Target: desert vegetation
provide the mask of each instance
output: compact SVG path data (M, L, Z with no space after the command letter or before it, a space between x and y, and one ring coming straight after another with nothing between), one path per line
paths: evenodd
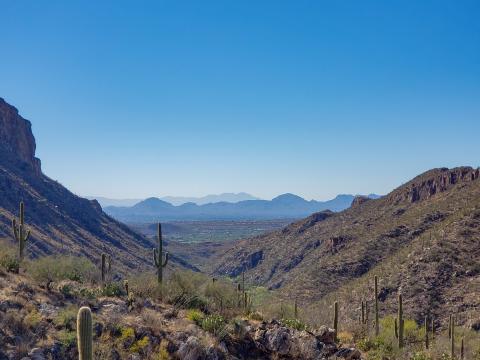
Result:
M265 324L297 334L309 334L323 341L323 358L343 352L351 359L362 356L368 359L480 359L480 338L473 327L468 329L466 321L458 321L458 314L452 313L447 325L426 314L422 322L414 321L404 310L402 293L398 293L396 314L389 313L379 306L379 284L383 280L377 275L360 284L365 287L362 296L342 305L333 295L324 302L322 311L316 311L314 307L300 305L296 299L286 300L273 291L247 284L244 272L235 278L213 278L201 273L184 270L171 271L164 274L168 260L168 253L164 252L161 225L157 229L158 247L153 250L153 271L123 274L116 269L112 257L102 252L97 264L84 257L53 255L30 259L24 253L28 230L24 220L25 205L20 206L20 225L13 221L12 226L16 247L5 241L0 248L0 331L9 359L20 359L27 355L34 359L35 351L45 353L51 358L76 358L78 352L80 359L130 358L134 356L149 359L182 358L181 354L191 353L193 348L201 348L207 359L209 351L216 353L238 351L240 357L249 358L240 345L254 328L256 335ZM185 335L193 326L195 337ZM318 358L309 353L299 358ZM357 309L357 316L352 317L352 307ZM325 352L332 345L336 351ZM273 353L281 353L281 349L274 349Z

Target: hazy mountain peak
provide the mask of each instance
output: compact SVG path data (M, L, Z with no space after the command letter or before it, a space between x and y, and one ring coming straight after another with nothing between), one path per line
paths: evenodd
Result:
M228 193L215 194L211 194L201 197L174 196L167 196L160 198L174 205L181 205L187 203L194 203L198 205L202 205L210 203L226 202L231 203L237 203L242 201L251 200L259 200L259 198L245 192L241 192L237 193L228 192Z
M272 199L272 202L306 202L306 200L299 196L291 193L284 193L286 194L282 194Z

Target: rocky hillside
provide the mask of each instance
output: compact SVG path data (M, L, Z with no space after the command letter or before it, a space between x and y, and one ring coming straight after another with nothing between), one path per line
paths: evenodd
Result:
M24 200L26 211L26 222L32 233L27 250L28 256L37 257L41 255L57 253L81 255L97 260L101 252L111 253L117 265L135 268L148 266L150 262L152 245L150 241L105 214L98 203L78 197L56 182L44 175L41 170L40 160L35 157L35 141L31 128L31 123L20 116L17 109L0 99L0 237L13 242L12 236L11 223L13 217L18 217L19 202ZM173 261L182 262L177 258L173 257Z
M447 316L452 311L465 313L480 306L479 292L480 288L480 189L479 169L461 167L453 169L435 169L422 174L380 199L357 198L351 208L339 213L320 212L276 232L242 241L224 254L213 269L216 274L236 276L245 271L247 280L252 284L263 285L271 289L277 289L287 299L297 298L306 306L313 303L317 305L314 314L321 316L323 309L328 309L334 300L340 300L342 311L353 319L358 319L361 299L372 300L372 279L374 274L380 278L382 312L395 312L397 292L402 288L408 315L418 320L427 313L441 319Z
M119 292L116 296L104 294L105 290L85 283L65 280L56 284L55 288L49 291L39 286L29 277L6 273L0 268L0 360L55 360L78 359L76 335L76 315L81 306L91 307L93 314L93 339L94 359L108 360L159 359L197 360L258 359L340 359L353 360L360 359L360 352L346 344L342 345L334 341L335 331L326 327L309 330L293 328L274 320L251 319L246 315L239 315L227 321L227 313L231 315L232 309L223 309L223 315L211 312L211 305L203 311L193 309L187 310L187 302L174 300L179 294L169 294L173 301L168 302L141 296L149 286L144 282L135 286L131 282L131 296ZM207 292L214 293L225 289L209 283ZM170 289L175 284L169 283Z

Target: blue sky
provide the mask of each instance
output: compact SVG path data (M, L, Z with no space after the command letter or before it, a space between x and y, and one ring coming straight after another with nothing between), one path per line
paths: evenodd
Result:
M44 172L78 194L121 198L169 195L199 195L242 190L266 198L289 191L308 198L327 199L338 193L385 193L421 172L437 166L479 165L480 95L480 2L476 1L179 1L33 1L1 0L0 25L1 40L0 95L19 109L21 114L32 121Z

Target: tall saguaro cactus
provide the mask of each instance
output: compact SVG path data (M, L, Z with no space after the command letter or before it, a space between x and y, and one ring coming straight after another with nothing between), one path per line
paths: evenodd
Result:
M168 252L163 253L163 239L162 234L161 225L162 224L158 223L158 250L154 248L153 251L154 263L157 269L158 282L160 285L163 281L163 268L166 267L166 266L168 262L169 256Z
M12 219L12 228L15 239L18 243L19 255L19 261L22 261L24 257L24 252L26 244L30 236L30 230L25 230L24 211L24 205L23 200L20 204L20 212L19 217L20 222L18 225L16 219Z
M425 316L424 324L424 328L425 336L424 334L425 347L428 351L429 347L429 338L428 331L429 333L428 324L428 318L429 317Z
M365 303L362 299L361 306L361 323L362 325L365 324Z
M334 303L334 313L333 324L335 335L335 340L337 340L338 332L338 303L336 300Z
M108 274L111 272L111 268L112 260L110 255L107 256L106 254L102 253L101 258L101 276L102 282L104 285Z
M83 307L79 309L77 317L77 342L78 346L79 360L93 360L93 353L92 316L91 311L89 307Z
M399 348L402 348L404 344L404 329L403 310L402 295L400 292L398 295L398 344Z
M451 343L451 358L454 359L455 357L455 320L454 316L451 316L450 319L450 326L451 326L450 330L450 334L451 338L450 337Z
M378 336L379 334L379 313L378 294L378 278L375 274L374 280L374 284L375 302L375 335Z

